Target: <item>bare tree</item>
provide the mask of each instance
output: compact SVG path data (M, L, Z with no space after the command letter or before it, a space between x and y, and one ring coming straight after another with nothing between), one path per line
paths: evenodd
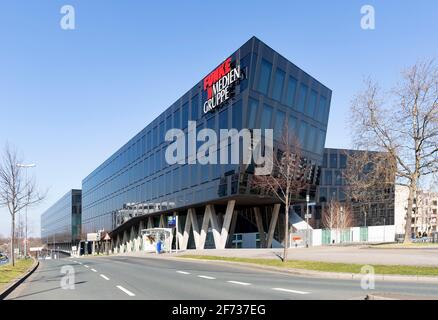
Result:
M366 227L367 216L369 215L372 205L378 203L384 202L394 191L396 164L393 157L389 154L384 152L380 152L357 150L345 152L347 160L346 169L342 172L345 183L345 189L347 201L353 206L359 210L359 215L364 217L364 226Z
M438 69L433 59L420 62L409 68L402 73L402 81L391 91L384 93L375 81L367 80L365 89L354 100L351 108L352 124L356 144L364 147L387 152L396 161L396 170L397 184L407 186L409 191L404 242L411 242L411 222L414 199L419 185L423 179L438 172Z
M323 224L327 229L331 230L335 230L339 234L343 231L353 226L353 220L352 209L349 203L342 203L333 199L329 203L323 216Z
M34 205L43 200L44 196L37 191L35 182L31 179L24 180L22 170L16 165L23 162L19 158L16 150L7 145L6 144L0 164L0 206L6 206L11 216L11 249L12 265L15 266L15 254L14 256L16 226L15 221L17 214L26 207Z
M288 124L286 120L280 145L279 143L278 150L271 159L266 160L271 161L273 170L271 175L255 175L253 179L253 186L273 196L284 204L285 208L285 225L283 262L287 261L287 252L290 232L289 225L289 209L293 201L303 201L300 197L300 193L308 189L311 183L314 167L311 162L303 157L298 139L292 134L288 133Z

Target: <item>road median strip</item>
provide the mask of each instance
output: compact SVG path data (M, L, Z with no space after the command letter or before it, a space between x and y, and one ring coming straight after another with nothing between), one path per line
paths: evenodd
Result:
M0 266L0 301L6 297L36 270L39 264L39 261L34 259L19 259L21 260L16 260L16 264L13 268L11 263Z
M291 260L284 262L278 259L239 258L235 257L229 257L201 255L183 255L176 257L179 258L206 261L228 262L242 265L258 267L273 270L305 275L312 275L316 276L320 275L355 279L363 275L362 268L365 264L354 264L331 262L327 262L300 260ZM372 265L376 276L386 280L409 280L438 282L438 267L399 265Z

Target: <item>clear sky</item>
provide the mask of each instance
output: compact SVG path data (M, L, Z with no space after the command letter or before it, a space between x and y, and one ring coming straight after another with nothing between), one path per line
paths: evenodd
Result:
M364 77L369 75L388 87L396 82L401 69L414 63L420 58L438 56L438 4L437 0L333 1L260 1L256 0L224 1L166 1L66 0L60 1L0 0L0 147L8 141L21 150L27 162L38 164L33 170L42 189L49 189L48 197L42 205L29 211L33 234L39 236L39 215L70 188L80 188L82 179L247 40L254 35L333 90L326 147L350 147L350 138L346 124L351 99L360 88ZM76 16L76 30L64 30L60 27L61 7L66 4L73 5ZM375 30L362 30L360 8L367 3L375 7ZM6 210L0 208L0 234L9 235L10 219Z

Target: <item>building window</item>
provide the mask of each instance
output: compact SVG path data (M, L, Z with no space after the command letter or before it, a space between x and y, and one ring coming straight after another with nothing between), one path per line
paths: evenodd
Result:
M300 112L304 112L306 103L307 94L308 88L305 84L301 83L300 88L300 92L298 105L298 109Z
M305 111L306 115L311 116L309 117L314 117L315 109L316 111L317 97L318 95L316 91L315 90L311 90L310 100L307 108Z
M332 185L332 171L330 170L325 170L324 173L324 184L327 185Z
M181 128L180 119L180 109L177 109L174 113L173 124L174 128L178 128L177 129Z
M240 130L242 127L242 101L240 100L232 105L232 125L234 129Z
M285 72L278 68L276 69L275 75L274 86L272 94L272 98L278 101L281 101L283 90L283 85L285 76Z
M272 129L271 127L271 123L273 111L273 108L270 106L265 104L263 110L262 120L261 125L261 129Z
M326 107L327 102L325 97L321 96L320 97L318 112L318 121L323 122L323 124L326 120L327 106Z
M325 137L325 133L326 134L324 130L319 130L319 134L317 140L318 138L318 146L316 152L318 153L322 153L324 148Z
M341 186L343 181L341 172L340 170L336 170L335 173L335 183L337 186Z
M277 111L276 116L274 130L274 139L281 140L281 135L283 131L284 127L285 113L282 111Z
M247 127L251 129L256 127L256 119L258 107L258 101L250 98L249 101L247 115Z
M258 90L266 95L268 93L269 85L272 69L272 64L266 60L262 59L261 65L260 78L259 76Z
M290 76L288 80L287 88L286 103L288 106L292 107L294 106L296 90L297 82L297 80Z
M198 99L198 95L196 95L192 98L191 103L191 120L196 121L198 119L199 111L198 104L199 106Z
M188 102L187 102L183 104L182 109L182 127L180 128L186 128L188 124L189 114L188 106Z
M324 168L328 168L327 153L324 153L323 156L323 160L322 167Z
M327 200L327 189L323 187L322 187L320 188L319 189L319 202L326 202Z
M296 117L292 116L290 116L288 122L288 129L289 139L293 139L297 137L298 129L298 121Z
M330 188L330 192L329 197L330 199L335 201L336 200L338 199L337 194L337 188Z
M341 169L345 169L347 166L347 156L344 154L340 154L339 159L340 163L339 166Z
M228 129L228 110L229 109L225 108L219 113L219 129Z
M339 192L339 201L346 201L346 195L344 190L342 189L340 189Z
M335 168L339 167L337 165L337 153L332 153L334 154L330 154L330 168Z
M301 121L299 133L299 142L301 147L305 149L308 147L307 141L307 137L308 125L305 121Z

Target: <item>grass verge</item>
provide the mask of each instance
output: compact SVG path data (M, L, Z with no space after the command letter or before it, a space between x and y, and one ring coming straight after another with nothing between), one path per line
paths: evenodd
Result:
M0 291L6 288L6 287L10 282L24 274L32 265L34 261L33 259L20 259L15 261L15 267L12 267L12 264L10 263L3 265L0 266Z
M415 243L400 243L382 244L378 244L370 245L370 248L395 249L394 248L398 249L409 248L425 248L429 247L434 248L438 248L438 243L422 242L419 242Z
M314 261L294 260L290 260L284 263L282 261L274 259L239 258L233 257L207 256L189 255L182 255L181 258L187 258L211 260L217 260L249 263L258 265L278 267L286 269L290 268L316 271L348 273L361 273L362 264L335 263ZM438 276L438 267L415 266L395 265L373 265L376 274L395 275L407 275L430 276Z

